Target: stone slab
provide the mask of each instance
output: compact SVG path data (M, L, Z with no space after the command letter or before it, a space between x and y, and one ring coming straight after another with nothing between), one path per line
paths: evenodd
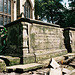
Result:
M51 66L55 69L55 68L59 68L61 66L52 58L50 65Z
M51 68L50 73L50 75L62 75L62 73L61 68L55 69Z
M70 74L71 75L75 75L75 69L71 71Z
M73 58L75 57L75 53L69 53L63 56L66 58L64 59Z
M63 68L62 72L66 74L69 74L71 71L65 68Z
M7 67L6 68L8 72L11 71L22 72L31 70L39 68L43 67L42 66L42 64L35 63L31 63L31 64L19 65L18 65Z
M69 65L75 67L75 61L74 63L70 63Z

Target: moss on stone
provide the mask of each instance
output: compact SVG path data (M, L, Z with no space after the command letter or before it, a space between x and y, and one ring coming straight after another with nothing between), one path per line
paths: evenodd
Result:
M7 66L17 65L20 64L20 59L21 58L17 57L6 56L0 57L3 61L4 60Z
M9 64L10 66L15 65L21 64L20 63L20 59L18 58L14 58L16 59L12 59Z
M33 56L29 56L31 57L23 57L23 64L25 64L34 63L35 61L35 57Z
M6 71L6 66L5 62L1 59L0 60L0 72Z
M35 33L32 33L30 36L31 47L35 47Z
M60 56L67 54L67 52L66 51L63 51L59 52L52 53L42 54L41 56L41 54L37 56L36 57L36 62L42 61L48 59Z

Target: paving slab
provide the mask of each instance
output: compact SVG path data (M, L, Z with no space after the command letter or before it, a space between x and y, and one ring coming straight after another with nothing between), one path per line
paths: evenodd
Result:
M68 65L75 67L75 63L71 63Z
M63 68L62 72L64 72L66 74L70 74L71 71L65 68Z
M51 66L55 69L55 68L59 68L61 66L52 58L50 65Z
M75 69L71 71L70 74L71 75L75 75Z
M50 75L62 75L62 73L61 68L55 69L51 68L50 73Z
M44 65L36 63L31 63L31 64L19 65L18 65L7 67L6 68L8 72L12 71L21 72L27 71L35 69L40 68Z

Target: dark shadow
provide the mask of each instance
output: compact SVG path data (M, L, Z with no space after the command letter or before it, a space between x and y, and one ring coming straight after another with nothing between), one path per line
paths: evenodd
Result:
M72 53L72 50L70 40L69 30L64 30L63 33L64 38L64 42L65 48L66 48L68 53Z

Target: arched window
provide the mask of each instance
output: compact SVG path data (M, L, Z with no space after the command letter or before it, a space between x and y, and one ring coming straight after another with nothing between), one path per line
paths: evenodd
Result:
M26 18L30 18L31 16L31 6L29 1L27 0L26 1L24 5L24 17Z
M0 25L4 25L10 22L11 22L11 0L0 0Z

